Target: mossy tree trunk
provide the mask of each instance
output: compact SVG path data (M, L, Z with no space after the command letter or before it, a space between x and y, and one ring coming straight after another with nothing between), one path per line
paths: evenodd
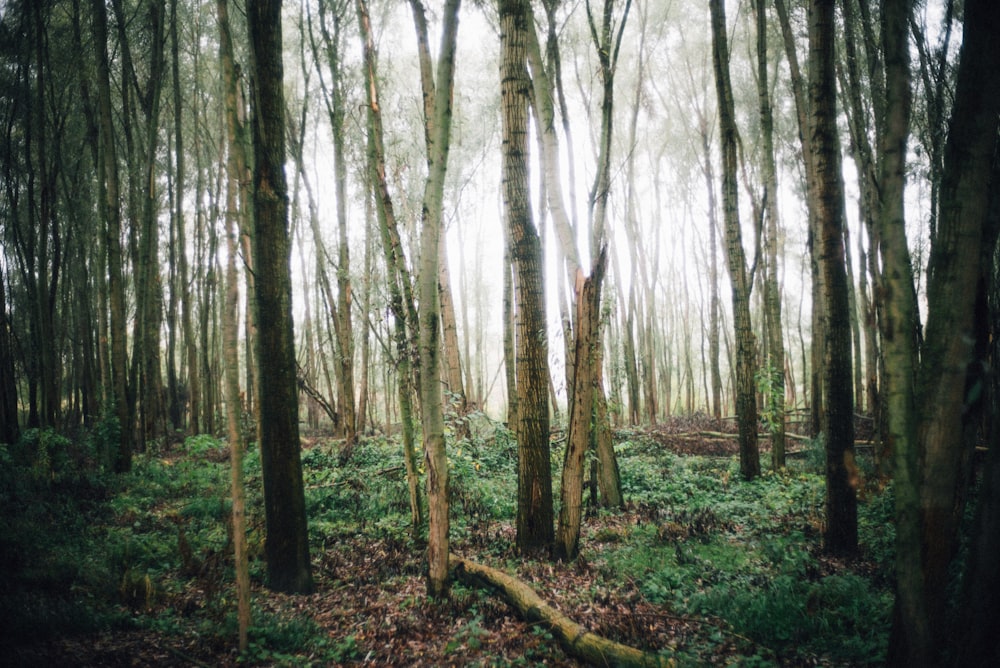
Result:
M825 352L822 369L825 410L823 428L826 439L826 479L827 483L825 549L832 554L848 556L857 553L857 468L854 460L853 387L850 327L844 234L844 195L836 120L836 83L834 65L834 0L814 0L810 7L809 42L809 90L812 163L817 176L813 209L816 213L819 235L814 239L816 255L823 275L822 284L824 288Z
M243 138L246 133L241 94L235 66L227 0L217 0L216 4L220 41L220 57L223 80L223 96L227 135L227 158L225 166L227 178L225 229L227 257L225 276L225 297L222 314L224 377L228 440L230 448L233 546L237 591L238 646L241 655L248 650L248 633L251 620L250 593L246 532L246 503L243 472L243 459L246 443L241 424L243 407L240 390L239 345L239 278L236 265L241 221L246 215L246 211L240 209L242 189L248 187L241 178L246 168L246 158Z
M735 332L735 394L740 446L740 460L741 474L749 481L760 474L757 428L758 419L754 378L756 366L754 334L752 328L750 310L751 279L748 273L740 225L737 173L737 147L738 141L732 87L730 82L726 19L724 3L720 0L711 0L710 5L712 19L713 57L720 123L720 136L722 159L722 198L727 264L732 286L732 302Z

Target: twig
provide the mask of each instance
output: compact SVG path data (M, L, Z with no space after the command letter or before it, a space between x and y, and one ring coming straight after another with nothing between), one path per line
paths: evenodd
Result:
M163 648L181 659L199 667L200 668L212 668L209 664L204 663L193 657L181 651L171 647L167 646Z

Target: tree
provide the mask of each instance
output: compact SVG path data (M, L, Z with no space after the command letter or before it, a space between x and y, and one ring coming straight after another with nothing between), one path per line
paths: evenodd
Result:
M280 0L250 0L247 10L253 80L252 115L254 160L253 181L254 257L257 274L255 307L258 326L257 353L260 385L258 430L264 486L266 531L265 551L268 564L268 584L273 590L294 593L310 592L312 585L300 451L295 354L291 307L290 242L288 231L288 198L284 170L285 134Z
M857 469L854 461L853 388L848 292L844 240L844 199L840 155L836 121L836 101L834 64L835 34L833 0L814 0L810 6L809 43L809 95L812 165L816 172L816 188L813 192L819 234L814 240L814 247L823 276L825 332L823 369L825 405L823 432L826 439L827 525L824 537L826 551L840 555L853 555L857 550Z
M455 55L460 0L448 0L444 8L442 33L436 81L424 77L424 96L432 113L425 117L427 144L428 172L423 199L419 282L419 328L420 390L425 458L427 466L427 483L429 518L428 559L428 591L431 596L441 597L447 594L449 536L448 463L445 445L440 363L441 343L441 312L439 285L444 186L450 142ZM426 25L422 20L424 9L419 0L411 0L418 32L426 34ZM424 62L429 65L429 54L426 49L422 51Z
M601 264L600 255L605 252L607 233L608 204L611 187L611 157L613 133L614 83L623 35L631 6L631 0L626 0L616 29L614 18L614 0L604 0L600 25L596 23L589 1L586 5L591 37L600 65L602 91L597 171L589 196L591 224L592 271L596 291L600 291L604 268L595 270ZM601 311L596 307L589 315L597 319L596 338L593 356L586 363L593 365L591 391L595 393L593 422L595 435L594 444L597 456L598 487L602 493L602 503L618 508L623 505L620 478L607 417L607 401L604 388L602 371L603 359L601 340ZM599 307L599 296L595 305ZM581 323L581 328L589 326Z
M748 274L739 217L737 172L737 147L738 141L732 89L730 81L725 9L722 0L711 0L713 57L720 124L720 138L722 158L722 198L726 245L727 267L731 278L736 350L735 359L735 380L736 410L739 433L741 474L749 481L761 474L757 438L757 411L754 379L755 361L755 339L751 324L750 303L752 279Z
M165 0L150 3L148 12L150 49L147 80L140 101L145 123L140 242L136 281L138 317L137 328L136 357L140 358L138 397L141 413L139 429L142 444L165 433L160 333L163 319L163 301L159 254L158 198L156 173L160 130L160 115L163 81L166 77L165 46Z
M351 308L352 292L350 273L350 253L347 229L347 177L349 170L346 158L345 125L345 94L343 82L340 23L349 6L346 2L333 7L332 32L328 23L328 2L319 2L320 27L331 78L329 87L323 84L324 99L330 121L333 147L338 245L336 269L337 285L337 297L336 308L333 312L338 366L338 390L345 441L345 454L349 454L357 436L358 426L354 382L354 346Z
M19 426L17 414L17 389L12 342L11 331L6 298L5 275L0 271L0 375L2 379L0 383L0 442L11 444L17 441L19 434Z
M119 472L130 471L133 446L132 431L129 427L127 388L126 327L125 296L121 243L122 232L117 152L113 126L113 111L111 101L110 69L107 48L108 43L107 10L103 0L93 0L93 41L96 52L99 141L98 152L102 159L98 168L99 210L105 222L104 242L107 260L108 290L110 307L109 330L111 340L110 349L111 385L110 402L119 425L119 443L113 461L114 469Z
M517 544L522 554L533 554L549 548L553 538L553 512L549 436L548 373L548 350L544 303L544 284L540 239L534 224L530 205L527 167L528 149L528 103L531 87L525 64L531 7L526 0L499 0L501 50L500 79L503 147L501 184L504 207L504 223L509 240L514 281L515 307L517 311L515 375L518 401L514 428L519 454L518 477Z
M970 480L962 463L969 461L973 442L966 438L982 404L975 399L977 351L986 339L985 332L977 331L976 315L984 255L982 248L990 212L1000 116L1000 85L992 74L1000 65L1000 47L992 37L1000 27L1000 8L994 3L979 0L966 2L964 32L955 95L945 146L937 225L928 265L927 292L928 312L916 383L918 414L917 434L919 451L923 575L928 618L934 649L941 648L947 615L947 574L958 549L958 529Z
M585 459L588 450L596 392L594 390L595 370L592 362L597 355L596 348L600 346L600 305L601 283L606 262L606 253L602 252L592 272L577 288L576 320L577 326L574 333L575 359L585 361L575 365L566 449L564 458L559 517L554 553L556 557L567 561L575 559L577 555L582 514L582 487Z
M245 211L239 210L240 203L246 201L240 192L249 186L241 179L246 169L246 157L243 149L245 129L243 97L240 90L234 61L227 0L217 0L217 14L220 38L220 57L223 79L227 140L227 158L225 167L227 176L227 191L225 221L226 250L225 297L222 314L227 429L230 451L232 510L232 530L237 590L238 620L238 647L241 654L246 652L248 647L248 633L251 619L250 590L246 534L246 503L243 472L243 457L246 446L241 423L243 407L239 382L238 334L239 284L236 262L238 251L239 221L245 217Z
M368 172L382 244L388 278L389 305L393 321L398 382L397 386L402 425L402 433L411 511L411 525L415 535L423 523L415 447L413 393L414 377L411 361L415 354L412 331L418 324L411 280L398 228L392 199L387 180L382 116L377 75L375 45L366 0L356 0L356 6L363 45L364 79L367 98L367 124Z
M768 80L767 31L766 13L764 0L756 0L755 4L756 26L758 100L760 116L762 145L760 150L764 185L764 211L767 221L765 232L766 244L766 257L764 283L765 317L767 337L768 362L764 372L769 375L768 391L765 397L771 419L772 468L777 471L785 466L785 357L782 333L781 294L778 278L778 190L774 140L774 122Z
M882 17L886 70L886 130L880 141L880 184L883 197L878 223L883 266L884 317L880 319L885 361L890 444L893 448L897 526L897 595L889 657L890 665L936 665L945 642L948 570L956 554L958 521L964 509L964 488L969 484L960 471L969 449L964 424L975 412L966 387L978 335L975 322L977 287L983 275L981 246L988 217L991 194L989 186L997 142L1000 85L991 74L1000 64L1000 47L992 37L1000 27L1000 6L981 0L966 3L964 37L959 57L958 76L945 150L937 230L932 243L927 289L927 322L922 346L916 337L918 316L911 259L904 229L905 146L909 130L909 59L907 31L912 10L909 2L886 3Z
M604 501L610 505L621 505L622 500L617 465L608 434L610 430L600 367L602 360L600 297L606 262L606 239L607 209L611 182L610 173L614 76L624 29L631 3L626 1L617 33L613 25L613 0L604 0L599 29L588 1L586 8L591 37L600 63L602 90L597 170L589 196L591 248L596 253L589 276L584 277L572 239L575 235L563 221L560 235L567 257L573 258L569 273L574 282L575 312L572 337L573 351L567 350L567 359L573 362L569 388L570 414L560 493L561 499L554 556L567 560L576 559L580 532L585 455L593 442L597 450L598 472ZM554 148L549 148L548 186L558 182ZM550 145L555 143L549 103L543 116L544 134L550 137ZM535 99L547 99L543 92L538 92Z

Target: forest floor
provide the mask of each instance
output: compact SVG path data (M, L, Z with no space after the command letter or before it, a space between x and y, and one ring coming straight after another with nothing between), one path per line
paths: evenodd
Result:
M0 666L234 666L239 665L576 666L545 627L523 621L496 593L454 582L448 601L430 601L425 594L422 543L407 530L405 486L392 440L373 439L343 468L335 468L336 443L313 435L304 453L315 593L308 595L279 595L263 588L259 507L259 463L249 463L254 624L247 656L235 653L235 607L226 520L224 447L209 437L189 438L184 447L139 459L130 484L109 490L82 481L85 519L65 518L66 508L47 510L56 534L42 539L5 514L3 528L29 537L0 541L0 562L17 576L0 589L0 626L12 634L0 640ZM735 466L736 442L723 422L682 417L655 428L617 434L627 507L613 512L591 508L584 522L581 557L571 564L519 559L514 549L511 443L508 436L472 437L452 448L453 552L516 575L556 608L593 632L628 645L676 659L679 665L854 665L877 662L884 648L889 602L885 545L866 544L860 559L848 564L825 558L819 548L821 491L819 478L806 472L771 477L763 484L739 482ZM3 501L24 501L32 488L0 487ZM877 533L883 515L871 519Z

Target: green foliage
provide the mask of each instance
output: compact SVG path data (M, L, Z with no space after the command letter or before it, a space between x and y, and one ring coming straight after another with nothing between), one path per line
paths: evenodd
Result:
M482 619L480 615L476 614L464 624L446 644L445 649L445 653L450 654L465 648L476 650L480 648L489 632L482 627Z
M113 406L108 406L104 410L99 420L87 434L85 438L88 445L94 454L101 468L110 469L117 452L121 438L121 426Z
M189 455L197 457L202 457L214 450L219 450L222 446L219 440L210 434L200 434L188 437L184 440L183 449Z
M770 433L775 433L785 420L785 411L779 408L779 401L782 397L784 390L783 370L777 369L770 364L757 370L755 377L757 389L763 399L759 408L759 418Z
M74 473L70 455L71 441L52 429L36 429L25 430L15 447L17 463L27 469L34 480L44 483L54 482Z
M600 543L600 573L609 588L626 586L631 580L645 599L685 616L703 617L723 626L715 643L723 643L730 632L753 641L765 654L756 658L767 664L772 654L794 663L818 658L857 665L879 663L885 656L891 599L890 579L873 579L845 570L832 571L819 558L824 517L825 480L808 466L779 473L768 472L750 483L740 479L734 458L677 457L637 440L619 446L623 486L631 499L642 499L635 507L640 524L626 531L615 531L616 540ZM886 494L859 505L861 540L876 565L875 574L891 572L892 503ZM692 648L691 663L701 663L705 658Z
M635 597L702 625L694 638L677 650L679 658L698 665L735 638L745 650L744 664L831 662L857 665L878 662L885 654L891 597L893 504L891 490L871 490L859 506L859 527L865 567L856 571L820 559L825 494L822 470L794 460L787 470L743 482L735 457L677 456L638 431L616 446L628 510L598 512L584 523L583 549L594 585L571 594L583 601L612 592ZM100 451L114 430L110 421L74 442L53 432L28 431L20 443L0 447L0 565L15 576L9 592L0 594L0 622L20 636L141 626L169 635L195 634L209 642L231 647L236 631L229 524L229 465L218 440L206 434L189 438L174 451L136 455L132 473L111 477L101 473ZM302 452L310 537L320 554L336 552L362 535L380 540L397 554L420 554L422 546L411 537L405 469L401 444L385 437L360 440L348 465L340 465L339 442L320 442ZM448 441L453 538L458 549L509 560L506 567L516 571L527 564L513 555L511 526L515 513L517 452L512 433L473 414L467 430L453 429ZM275 665L338 664L356 661L367 653L358 636L331 637L310 617L271 608L255 613L247 662ZM457 659L487 642L491 627L474 596L456 584L448 612L460 618L444 648ZM262 583L262 486L259 451L251 446L244 457L252 579ZM413 563L390 560L376 572L384 578L416 575ZM412 598L408 614L422 614L422 602ZM526 664L548 655L524 655ZM541 641L525 651L541 653Z
M738 632L783 654L806 651L855 664L882 664L885 654L885 633L891 608L891 598L885 594L873 594L869 584L859 576L851 574L831 575L812 581L794 573L779 574L762 586L735 590L729 587L713 587L695 596L689 604L690 611L724 619Z

